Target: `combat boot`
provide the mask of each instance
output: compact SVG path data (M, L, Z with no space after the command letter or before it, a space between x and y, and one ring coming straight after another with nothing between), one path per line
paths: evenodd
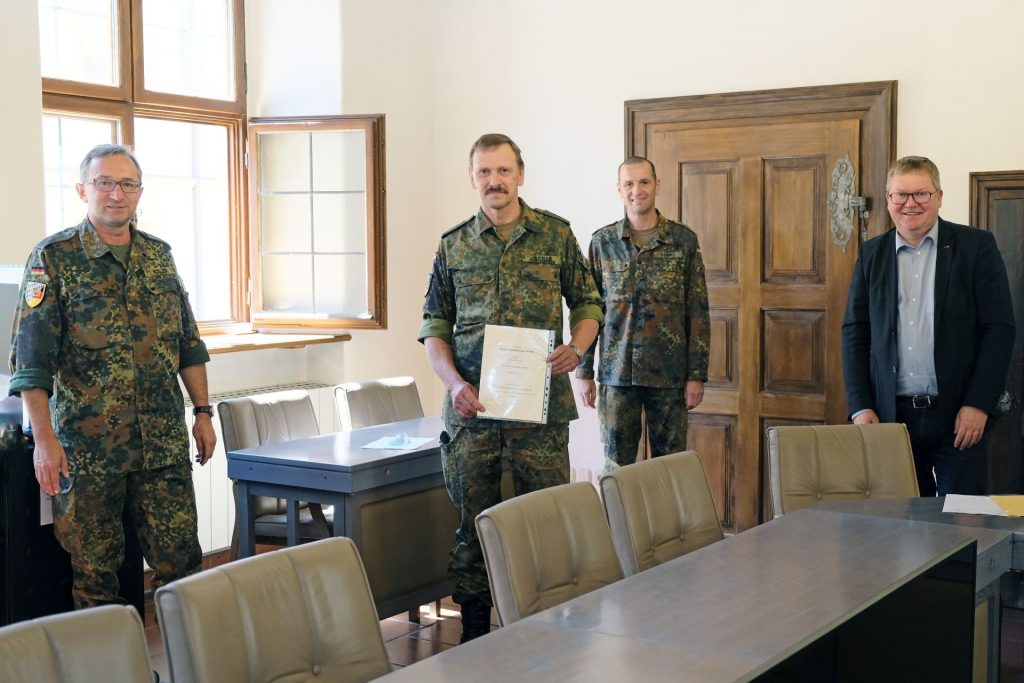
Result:
M485 635L490 632L490 624L491 606L479 598L473 598L461 603L462 634L459 643L464 643L475 638Z

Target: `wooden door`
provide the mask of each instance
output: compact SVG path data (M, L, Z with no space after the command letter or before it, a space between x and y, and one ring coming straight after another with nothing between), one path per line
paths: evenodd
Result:
M709 96L722 117L709 119L708 106L689 118L666 117L664 106L632 131L633 147L626 152L647 155L655 164L663 184L658 208L670 218L683 221L699 234L706 269L711 307L711 365L703 405L690 416L688 446L701 454L724 527L737 532L757 524L768 507L765 491L765 429L776 425L845 423L847 411L841 372L841 324L862 223L854 217L852 234L834 231L828 201L837 164L846 157L854 169L854 188L879 199L875 203L884 215L884 174L893 149L891 137L879 134L879 122L861 110L816 111L749 109L727 100L728 96ZM771 92L783 103L796 91L806 97L821 88ZM888 224L874 216L874 232L882 232ZM881 88L876 98L894 97L892 89ZM736 97L755 100L758 93L744 93Z
M1007 391L1000 407L1002 414L989 433L989 484L991 493L1010 494L1024 494L1024 476L1022 458L1024 451L1024 359L1024 171L1002 171L1004 172L972 173L970 178L971 224L993 232L1007 268L1017 332L1006 383Z

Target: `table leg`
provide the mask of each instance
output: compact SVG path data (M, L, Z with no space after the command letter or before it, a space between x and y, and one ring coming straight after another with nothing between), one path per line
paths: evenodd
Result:
M340 495L330 502L333 507L333 535L337 537L342 536L346 536L351 537L348 521L348 517L346 505L348 504L350 497L345 495Z
M298 528L299 514L298 501L294 499L286 499L287 513L287 526L286 530L287 536L287 546L294 546L298 544Z
M252 514L252 498L249 493L248 483L244 481L238 481L236 490L237 500L237 524L239 536L239 558L251 557L255 550L255 520Z

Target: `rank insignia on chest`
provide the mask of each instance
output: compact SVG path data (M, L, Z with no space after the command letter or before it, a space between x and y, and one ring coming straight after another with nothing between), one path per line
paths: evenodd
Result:
M46 289L46 283L31 282L30 283L26 283L24 296L26 304L31 308L38 306L43 300Z

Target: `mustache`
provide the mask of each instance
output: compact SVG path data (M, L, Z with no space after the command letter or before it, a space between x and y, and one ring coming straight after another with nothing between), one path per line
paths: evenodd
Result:
M508 194L507 189L499 186L491 186L487 188L486 193L487 194L495 193Z

